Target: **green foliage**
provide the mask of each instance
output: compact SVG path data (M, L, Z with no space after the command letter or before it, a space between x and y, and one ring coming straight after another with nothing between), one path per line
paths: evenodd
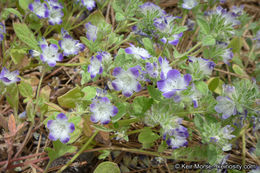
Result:
M72 153L76 151L76 147L64 144L58 140L57 141L53 141L53 149L52 149L48 147L45 149L48 153L49 159L50 157L50 162L51 162L60 157L68 153Z
M27 10L30 3L34 1L30 0L19 0L19 4L20 6L23 10Z
M120 173L120 170L116 163L111 162L107 161L105 162L100 163L94 171L94 173L102 173L106 172L113 173Z
M197 22L200 28L200 31L204 34L206 35L210 33L210 27L208 23L208 21L207 21L203 18L197 18Z
M112 122L114 123L121 119L127 112L127 108L130 106L126 103L123 103L119 102L115 104L116 108L117 106L118 112L113 118L112 116Z
M18 23L14 23L13 26L16 36L20 39L20 41L24 42L25 44L29 46L29 48L36 50L39 50L38 44L37 40L36 40L34 35L30 29L28 28L26 24Z
M143 96L138 96L140 97L136 97L133 102L133 109L135 114L139 116L143 116L143 112L144 114L151 106L153 102L153 99L148 98Z
M138 136L138 140L141 144L142 142L143 148L150 148L153 144L159 137L160 136L155 133L153 133L153 131L149 128L145 127L142 131Z
M26 54L26 51L22 49L11 49L10 51L10 55L12 59L15 64L20 64L24 58Z
M83 93L79 87L75 87L75 88L71 90L64 94L65 95L60 96L57 98L59 105L65 108L75 108L77 103L82 100L82 99L84 96L84 91Z
M18 86L20 94L24 97L32 98L33 96L33 90L30 84L23 81L21 81L21 82Z
M11 13L16 15L20 20L22 20L22 16L20 12L13 8L5 8L2 13L1 16L2 19L7 20L9 16Z
M202 40L203 47L204 46L208 46L217 44L216 43L216 41L212 35L209 35L205 36Z
M148 86L147 88L150 96L155 100L161 100L162 99L162 95L160 91L152 86Z

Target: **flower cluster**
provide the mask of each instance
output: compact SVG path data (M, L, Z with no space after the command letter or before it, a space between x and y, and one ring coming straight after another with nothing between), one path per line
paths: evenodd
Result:
M145 119L144 121L147 125L151 126L155 126L159 124L162 128L162 134L163 138L169 146L173 149L175 149L189 145L188 144L187 137L189 136L187 128L181 125L183 119L172 115L169 111L165 111L161 105L157 104L153 104L150 110L147 111L145 115Z
M91 24L91 22L88 22L85 26L85 27L87 30L86 35L87 39L93 41L94 43L97 38L98 28L94 25Z
M135 58L139 60L140 59L147 59L151 57L151 56L148 52L148 51L143 48L137 47L133 46L135 45L130 44L131 47L126 48L125 51L127 54L133 54Z
M158 89L163 92L163 96L167 98L171 98L173 97L176 102L178 102L180 101L180 97L179 95L181 91L187 89L187 88L189 84L192 79L191 75L189 74L184 75L184 77L182 77L180 72L178 70L174 69L168 71L167 76L166 78L161 80L157 82Z
M4 67L1 72L0 75L0 79L5 85L9 85L20 81L21 79L18 77L16 77L20 74L19 73L17 70L12 72L9 71Z
M206 59L199 57L200 58L193 57L189 57L189 61L191 64L190 68L189 70L193 73L195 74L193 75L199 76L203 75L207 76L211 75L212 72L215 66L215 63L214 62L207 59Z
M183 0L182 8L190 10L196 6L198 5L198 4L197 0Z
M73 123L68 122L68 119L64 113L61 113L57 115L56 120L49 120L47 123L47 128L50 130L49 137L50 140L55 141L59 139L62 143L66 143L69 142L70 138L70 136L69 134L73 132L75 129L75 127Z
M98 97L94 99L93 98L92 104L90 106L90 110L92 113L90 118L92 122L96 123L100 121L102 125L103 124L108 124L110 121L110 117L111 117L115 116L118 112L118 111L117 107L112 105L107 97Z
M6 33L5 26L4 24L0 22L0 43L4 38L4 34Z
M29 52L33 58L34 57L40 56L40 58L42 61L47 63L50 67L54 67L55 66L57 61L62 61L63 59L63 54L59 53L59 50L58 45L54 44L52 44L48 45L47 41L43 38L41 42L39 42L39 45L41 49L41 52L39 52L35 50L30 50Z
M39 0L35 0L34 2L29 4L28 8L40 18L48 18L49 24L52 25L58 24L59 26L62 22L62 18L64 15L63 10L62 12L63 6L57 1L59 0L46 0L47 4L45 3L43 3Z
M77 0L81 2L83 6L84 6L90 11L92 11L96 6L96 2L93 0Z
M233 57L233 55L232 48L227 48L228 44L223 42L218 42L216 46L217 46L217 48L221 49L221 53L222 52L220 56L222 57L223 61L225 64L229 64L229 59L230 61Z
M145 15L151 14L157 12L160 14L158 15L163 15L167 13L158 6L150 2L147 2L145 3L144 4L139 6L140 7L140 11Z

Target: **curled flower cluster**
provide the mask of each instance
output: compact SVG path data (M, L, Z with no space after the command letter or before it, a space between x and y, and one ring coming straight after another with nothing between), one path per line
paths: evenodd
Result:
M198 4L197 0L183 0L182 8L190 10L191 9L198 5Z
M43 2L43 3L39 0L35 0L34 2L29 4L28 8L40 18L48 18L49 24L52 25L58 24L59 26L62 22L62 18L64 15L63 10L62 12L63 6L57 1L59 0L46 0L46 3Z
M96 2L93 0L77 0L81 2L83 6L84 6L90 11L92 11L96 6Z
M88 40L92 40L94 43L97 38L97 36L98 28L96 26L91 24L91 22L88 22L85 26L86 30L87 28L86 36Z
M195 74L200 75L204 75L208 76L211 75L212 72L215 66L215 63L214 62L207 59L206 59L199 57L200 58L193 57L189 57L189 62L193 65L189 66L192 68L190 70Z

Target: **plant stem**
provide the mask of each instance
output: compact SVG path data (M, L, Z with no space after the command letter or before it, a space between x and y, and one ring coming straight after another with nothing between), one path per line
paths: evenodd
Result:
M52 161L50 159L43 173L47 173L48 171L48 169L51 165Z
M56 63L56 66L65 66L69 67L72 66L76 66L87 65L87 63L85 62L83 63Z
M108 52L111 52L112 51L125 42L126 42L131 38L132 34L130 33L127 38L116 44L115 46L108 50Z
M60 173L64 170L71 164L72 164L75 159L82 153L84 152L84 149L85 151L87 147L94 138L99 132L99 130L97 130L88 140L78 152L74 155L70 161L66 163L66 165L61 168L57 173Z
M244 130L242 134L242 164L244 168L246 161L245 163L246 153L246 141L245 136L246 130ZM243 172L246 172L244 169Z

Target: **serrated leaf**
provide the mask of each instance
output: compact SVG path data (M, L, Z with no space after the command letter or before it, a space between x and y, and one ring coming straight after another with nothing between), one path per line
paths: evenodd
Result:
M204 46L208 46L217 44L216 43L216 42L215 38L211 35L209 35L205 36L202 40L203 47Z
M26 24L18 23L14 23L13 26L14 30L16 35L20 40L21 41L28 45L31 49L38 50L39 50L38 43L32 31L28 28Z
M200 27L200 29L203 34L209 34L210 32L210 27L208 23L205 19L201 18L197 18L197 22Z
M21 82L18 86L20 94L24 97L32 98L33 96L33 89L29 83L22 81Z
M154 86L148 86L147 88L149 93L152 98L159 101L160 100L161 100L162 93L161 95L161 93L158 89L153 87Z
M138 141L143 144L143 147L146 148L147 148L154 142L159 138L159 137L160 136L155 133L149 128L145 127L142 131L138 136Z
M107 161L105 162L100 163L94 171L94 173L109 173L107 172L112 173L120 173L120 170L116 163L111 162Z
M53 141L53 149L49 148L49 147L45 149L48 153L48 155L50 159L51 162L60 157L66 154L67 153L72 153L76 151L76 147L74 146L72 146L64 144L58 140L57 141Z
M76 107L76 103L80 101L84 96L84 92L81 91L79 87L75 87L75 88L69 91L63 95L57 98L59 105L65 108L74 108Z
M140 97L136 97L134 100L132 106L133 104L133 107L135 114L142 115L142 113L145 113L151 106L153 102L153 99L142 96L138 96Z

